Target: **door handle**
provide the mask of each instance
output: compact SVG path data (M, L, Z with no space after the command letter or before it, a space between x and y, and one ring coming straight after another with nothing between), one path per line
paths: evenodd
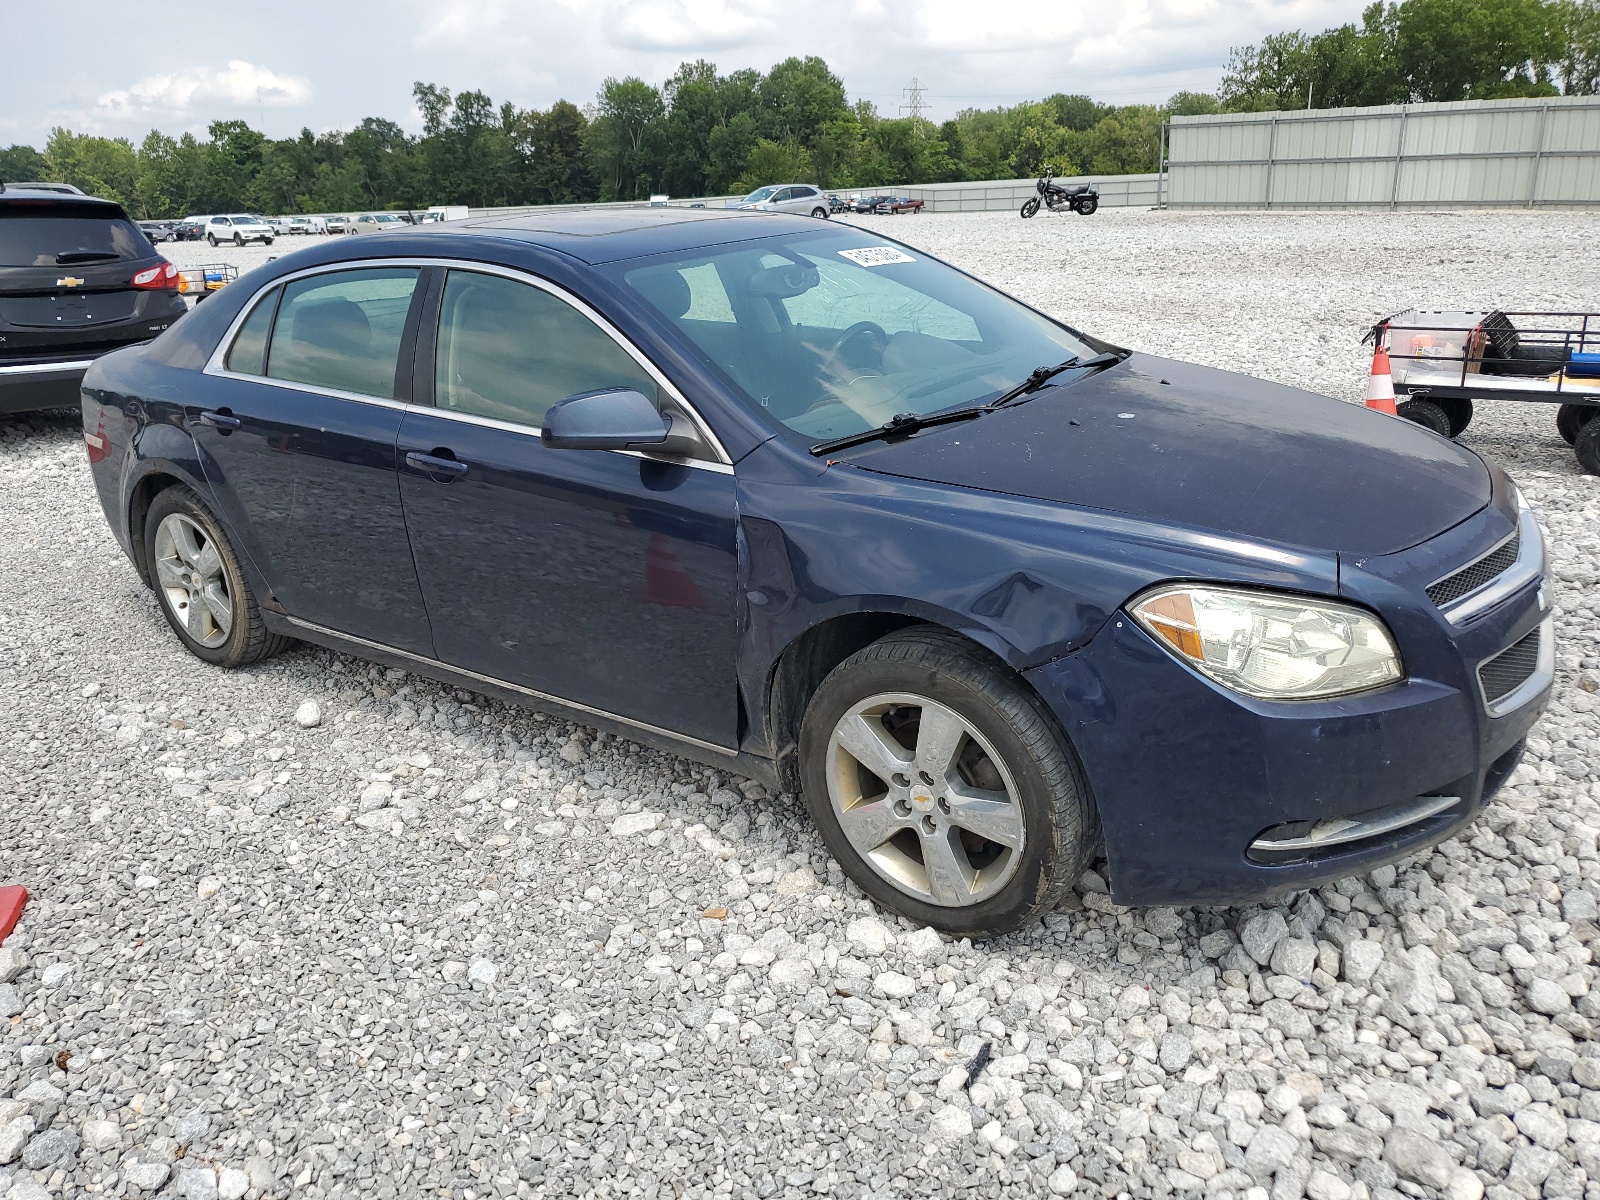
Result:
M200 422L218 429L221 433L239 429L242 423L240 419L224 411L213 411L209 410L199 413Z
M431 475L440 475L455 478L465 475L469 469L469 465L456 459L417 452L406 452L405 461L408 466L418 471Z

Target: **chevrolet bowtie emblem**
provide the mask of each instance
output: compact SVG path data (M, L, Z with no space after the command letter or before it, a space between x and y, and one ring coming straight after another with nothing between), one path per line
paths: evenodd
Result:
M56 286L67 287L76 287L81 285L86 282L83 278L68 276L56 281Z

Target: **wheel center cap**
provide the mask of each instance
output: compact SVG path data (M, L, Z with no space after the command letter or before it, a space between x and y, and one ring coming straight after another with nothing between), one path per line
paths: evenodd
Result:
M933 801L930 795L923 793L914 793L911 799L913 804L920 808L926 808L931 806Z

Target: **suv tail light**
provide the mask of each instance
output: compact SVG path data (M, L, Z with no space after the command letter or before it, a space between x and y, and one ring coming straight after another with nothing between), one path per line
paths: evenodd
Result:
M177 290L179 286L179 278L178 267L163 259L159 264L135 274L130 282L133 288L148 290Z

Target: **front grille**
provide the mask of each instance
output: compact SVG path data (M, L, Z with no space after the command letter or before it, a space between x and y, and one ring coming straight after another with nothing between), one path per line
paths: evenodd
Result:
M1501 574L1516 562L1520 549L1520 535L1516 535L1483 557L1427 587L1425 592L1436 605L1442 607L1482 587Z
M1537 668L1541 643L1541 631L1536 628L1516 643L1479 667L1479 677L1485 699L1491 704L1511 693L1531 676Z

